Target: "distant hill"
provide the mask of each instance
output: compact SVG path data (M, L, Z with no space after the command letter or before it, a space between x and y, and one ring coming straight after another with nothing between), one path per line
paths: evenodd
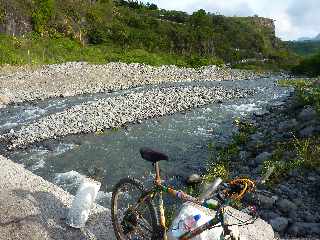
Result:
M313 55L319 52L320 52L320 41L291 41L286 43L289 49L299 55L304 56L308 56Z
M309 41L320 41L320 34L317 35L317 36L313 38L311 37L304 37L300 38L297 40L298 42Z

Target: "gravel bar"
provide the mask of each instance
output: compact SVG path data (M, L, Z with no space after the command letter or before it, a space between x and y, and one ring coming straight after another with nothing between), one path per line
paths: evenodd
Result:
M70 63L48 65L35 69L21 67L15 71L1 71L0 76L0 107L12 103L16 103L28 101L41 100L57 97L62 97L122 90L140 86L172 82L205 81L237 80L256 79L270 76L270 73L256 73L252 71L242 70L237 70L223 67L211 66L203 67L198 69L188 68L181 68L174 66L167 66L155 67L143 64L110 63L103 65L96 65L83 62L68 62Z
M179 112L184 112L191 109L203 106L207 104L223 100L245 97L254 93L254 90L233 89L229 89L218 86L210 87L188 86L182 87L156 88L139 92L135 92L101 100L88 102L72 107L61 112L44 117L32 123L21 126L21 128L13 130L9 133L0 136L0 141L8 142L9 149L26 146L33 143L45 140L68 135L94 132L110 128L118 128L129 123L135 123L145 119L154 118L172 114Z

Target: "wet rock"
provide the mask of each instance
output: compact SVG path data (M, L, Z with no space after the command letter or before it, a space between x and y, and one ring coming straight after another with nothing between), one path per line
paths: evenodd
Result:
M248 160L247 159L250 155L250 153L246 151L240 151L239 154L239 159L242 161Z
M250 139L251 137L251 140L256 141L260 141L264 139L264 134L260 132L258 132L256 133L252 135L251 135Z
M316 130L317 129L313 126L308 126L310 127L307 127L303 129L300 131L299 130L299 134L301 137L305 137L304 138L313 136Z
M293 119L285 121L279 123L278 127L279 131L286 131L291 130L296 128L299 124L296 119Z
M277 208L282 212L284 213L288 213L292 211L296 211L297 210L297 206L292 202L287 199L282 199L276 203Z
M303 122L311 120L317 117L317 113L313 107L311 106L306 106L299 114L298 116L299 120Z
M271 158L272 155L273 154L268 152L264 152L260 154L255 158L255 163L258 165L262 164L263 162Z
M287 227L289 223L288 219L284 217L278 217L269 221L271 222L270 223L273 229L278 232L283 232Z
M274 212L275 211L265 210L263 212L262 210L259 214L262 218L270 222L271 219L274 219L280 217L280 215L279 214Z
M315 223L317 221L317 217L313 214L312 214L309 212L305 212L303 216L303 219L307 222L311 223Z
M314 223L300 222L296 222L289 228L287 232L295 236L303 236L320 235L320 223Z
M262 208L267 209L273 209L274 205L276 201L276 199L271 197L266 196L262 194L257 194L256 197L256 203L260 205Z
M191 174L191 175L187 177L186 182L188 185L193 185L198 184L202 182L202 180L201 176L200 176L197 174Z

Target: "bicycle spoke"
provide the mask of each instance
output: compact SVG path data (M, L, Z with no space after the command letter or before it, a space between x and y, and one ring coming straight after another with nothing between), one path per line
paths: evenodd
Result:
M141 216L140 215L140 220L142 220L144 224L141 224L141 226L145 228L147 230L152 233L152 228L147 220ZM145 224L147 225L144 225Z

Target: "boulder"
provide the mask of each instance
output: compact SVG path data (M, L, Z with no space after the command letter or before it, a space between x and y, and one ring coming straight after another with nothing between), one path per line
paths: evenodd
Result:
M281 131L286 131L291 130L296 128L299 124L296 119L293 119L285 121L279 123L278 128Z
M301 222L297 222L293 224L292 225L287 232L292 235L299 236L303 236L303 237L307 236L316 235L320 235L320 223L313 223Z
M311 106L307 106L299 113L298 118L299 120L303 122L312 120L313 119L316 117L317 117L317 113L313 107Z
M239 239L254 240L273 240L275 239L274 232L271 225L259 218L251 221L252 217L252 216L249 215L243 212L242 212L230 207L226 207L225 219L225 223L229 225L234 225L230 227L229 227L232 232L237 232L239 235ZM242 222L246 222L245 224Z
M294 211L298 210L297 209L297 206L292 202L287 199L282 199L276 203L277 208L282 212L284 213L288 213Z
M314 132L315 134L316 128L313 126L309 126L305 128L300 131L299 130L299 135L302 137L309 137L313 136Z
M257 194L256 199L256 203L260 205L261 208L266 209L273 209L274 206L276 201L274 198L266 196L262 194Z
M287 227L289 223L288 219L283 217L278 217L269 221L271 222L270 223L273 229L278 232L283 232Z
M266 152L264 152L260 154L255 158L255 163L258 165L263 163L265 161L271 158L272 154L273 153Z

